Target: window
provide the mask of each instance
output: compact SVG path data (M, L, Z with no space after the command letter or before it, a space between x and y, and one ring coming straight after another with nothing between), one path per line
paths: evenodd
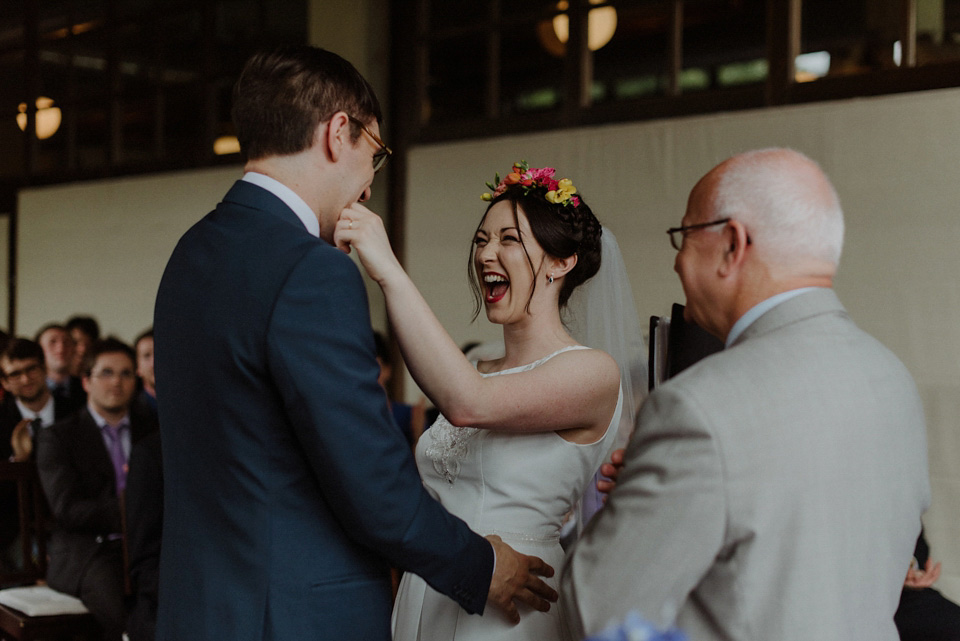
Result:
M259 47L306 42L307 0L212 0L198 3L181 0L46 0L42 2L14 2L0 14L0 83L6 89L0 97L0 112L5 115L0 126L0 147L23 152L6 154L0 162L0 181L23 184L115 175L169 168L189 168L217 163L214 140L232 134L229 113L230 89L246 58Z
M412 4L396 0L394 72L408 80L397 84L404 140L415 142L670 116L960 85L960 0L529 0L520 4L494 0L430 0Z

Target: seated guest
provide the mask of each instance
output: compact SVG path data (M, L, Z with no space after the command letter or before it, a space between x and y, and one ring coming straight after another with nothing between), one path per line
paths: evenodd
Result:
M944 597L932 587L940 575L940 563L933 564L929 556L929 547L921 530L914 553L915 565L910 565L900 599L899 606L894 617L901 641L960 641L960 606Z
M90 346L100 338L100 330L98 322L90 316L75 315L66 322L65 328L70 335L74 343L74 352L70 367L70 372L72 376L78 377L82 376L82 371L85 355Z
M133 447L125 495L127 510L127 537L129 557L129 568L133 598L127 628L129 641L153 641L155 637L158 591L158 574L163 516L163 481L160 434L157 430L142 439Z
M126 625L120 495L125 487L129 456L134 443L157 428L152 417L130 410L135 390L135 355L129 346L114 338L96 342L88 353L82 384L88 395L87 406L68 419L41 431L38 438L37 457L40 479L54 518L49 554L48 583L52 588L79 597L103 627L105 641L119 641Z
M47 369L47 384L55 396L61 399L75 409L81 408L86 401L86 396L79 378L70 374L74 351L74 341L64 326L55 323L51 323L43 327L36 335L34 340L43 348Z
M45 428L69 415L70 409L64 402L55 400L46 384L46 370L43 349L36 343L27 339L12 339L0 353L0 381L6 394L0 405L0 460L30 460L38 428ZM15 482L9 481L0 483L0 563L11 567L18 564L12 563L14 542L19 530L19 514Z
M61 398L55 398L46 384L46 368L44 352L37 343L28 339L18 338L12 340L0 354L0 380L7 394L0 406L0 441L5 445L9 444L14 458L18 460L25 460L31 456L36 437L36 427L46 428L72 414L72 406Z
M138 401L152 410L154 416L157 416L157 406L154 367L154 346L153 331L151 327L138 336L134 344L137 363L137 375L139 376L142 388L138 396Z

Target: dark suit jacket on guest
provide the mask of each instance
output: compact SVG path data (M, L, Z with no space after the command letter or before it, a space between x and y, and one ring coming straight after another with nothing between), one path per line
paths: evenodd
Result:
M0 549L6 548L16 537L19 530L19 517L16 485L13 481L0 482ZM6 394L0 404L0 460L6 460L13 454L11 442L13 430L23 417L12 395ZM72 406L61 401L54 397L54 421L61 421L74 411ZM34 459L36 459L36 450L37 438L35 433L34 438Z
M470 611L483 610L494 558L489 544L441 508L423 488L406 440L391 420L385 394L377 382L378 368L363 281L351 258L307 232L292 210L268 191L243 181L236 183L219 206L184 235L169 261L159 289L155 317L155 363L164 459L165 500L157 639L231 639L235 641L325 639L376 641L390 639L391 584L388 569L391 565L415 572Z
M84 408L67 419L39 432L37 461L40 478L54 521L49 548L49 562L47 580L51 587L72 594L76 593L86 565L106 541L109 535L121 532L120 504L117 495L114 469L99 428L88 410ZM131 439L133 443L157 428L151 419L138 414L131 414Z

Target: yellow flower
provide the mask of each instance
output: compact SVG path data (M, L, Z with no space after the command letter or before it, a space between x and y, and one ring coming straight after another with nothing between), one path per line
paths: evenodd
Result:
M493 197L491 193L485 193L481 195L481 200L487 202L492 201Z
M545 197L547 201L556 204L563 204L578 192L571 180L564 178L559 181L556 190L552 190L546 193Z

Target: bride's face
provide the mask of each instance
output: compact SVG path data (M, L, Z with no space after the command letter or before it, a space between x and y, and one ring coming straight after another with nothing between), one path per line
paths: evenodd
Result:
M475 236L474 267L479 280L487 317L492 323L507 324L529 317L527 306L531 302L534 280L539 273L545 254L531 232L528 220L520 207L515 220L511 203L505 200L497 203L490 208Z

